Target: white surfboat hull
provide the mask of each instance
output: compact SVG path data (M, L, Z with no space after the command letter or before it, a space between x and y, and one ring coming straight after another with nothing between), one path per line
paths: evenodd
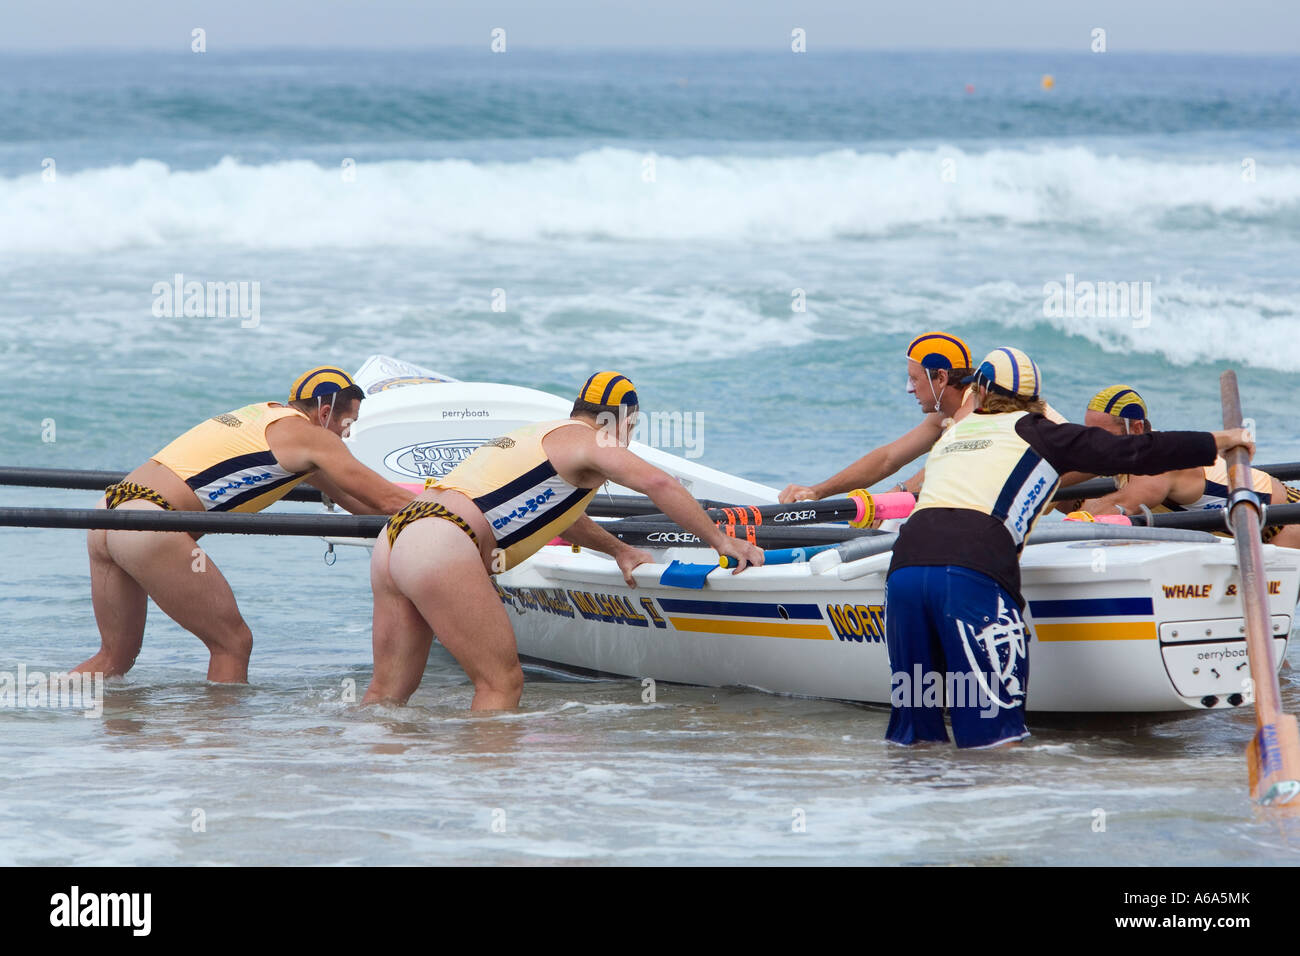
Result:
M708 549L675 548L655 551L656 563L636 569L637 589L628 589L612 559L555 545L496 578L524 659L562 670L710 686L746 686L772 692L884 704L890 699L891 674L883 634L884 577L888 554L853 561L817 574L808 563L711 573L703 591L660 586L659 578L670 560L716 565L717 555ZM1249 702L1249 683L1233 546L1227 542L1101 541L1032 545L1021 563L1030 624L1028 708L1037 711L1161 711L1235 707ZM567 417L571 402L536 390L486 383L463 383L377 356L356 377L369 394L348 443L359 459L394 480L410 482L448 471L481 443L528 422ZM698 497L751 504L775 502L775 490L636 443L632 450L676 476ZM1300 553L1266 546L1276 662L1283 661L1300 586Z
M883 634L884 577L889 555L868 558L817 574L807 564L763 567L736 574L714 571L702 591L659 586L663 563L636 569L637 589L627 588L615 564L601 555L552 546L496 579L513 622L521 656L564 669L710 686L739 685L778 693L878 703L890 701L891 672ZM1106 541L1040 545L1026 549L1023 572L1030 630L1027 708L1037 711L1162 711L1240 706L1250 699L1241 607L1228 588L1237 581L1232 544ZM1291 554L1265 547L1272 602L1275 660L1284 659L1300 576ZM717 554L701 549L669 549L661 558L708 564ZM1107 557L1104 573L1092 570L1099 551ZM866 572L848 581L839 575Z

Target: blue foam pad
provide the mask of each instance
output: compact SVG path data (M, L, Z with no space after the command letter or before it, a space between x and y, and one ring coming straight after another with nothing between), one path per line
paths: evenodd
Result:
M663 586L700 590L704 588L708 574L719 569L719 564L690 564L674 559L662 574L659 583Z

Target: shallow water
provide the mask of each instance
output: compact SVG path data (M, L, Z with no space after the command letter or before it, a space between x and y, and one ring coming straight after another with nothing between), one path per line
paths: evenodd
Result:
M1217 711L1184 716L1050 715L1031 720L1032 738L1014 752L959 752L947 745L907 750L884 743L885 709L746 691L658 684L655 703L644 703L638 681L582 681L531 668L519 713L469 715L470 687L450 657L436 644L421 688L407 707L360 708L343 700L350 679L359 698L370 676L364 555L346 550L332 569L293 543L208 539L213 560L227 570L256 635L251 685L212 686L201 678L207 657L200 643L154 611L143 652L131 675L108 683L103 717L88 720L71 710L0 710L0 863L127 864L707 863L1029 864L1289 864L1300 861L1300 829L1257 819L1246 798L1244 746L1251 732L1249 714ZM49 671L74 664L96 646L76 532L21 531L29 561L0 587L11 623L6 656ZM1300 683L1291 669L1282 675L1289 710L1300 710Z

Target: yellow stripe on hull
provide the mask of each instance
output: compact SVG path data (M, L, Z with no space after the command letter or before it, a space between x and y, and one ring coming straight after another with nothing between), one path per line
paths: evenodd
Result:
M1039 641L1049 642L1119 640L1153 640L1157 638L1157 628L1154 621L1139 621L1135 622L1033 624L1033 631Z
M679 617L668 617L677 630L693 632L820 640L833 640L834 636L824 624L813 624L731 621L703 618Z

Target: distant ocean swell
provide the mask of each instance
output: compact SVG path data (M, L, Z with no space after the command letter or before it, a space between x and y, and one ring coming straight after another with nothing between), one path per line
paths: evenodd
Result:
M392 161L356 165L352 182L342 164L332 169L304 159L249 166L229 157L206 169L178 172L154 160L64 174L47 183L39 172L0 180L0 251L88 253L190 242L267 249L435 244L474 239L521 242L559 238L710 241L835 240L884 235L894 230L974 223L1136 230L1211 231L1235 220L1293 236L1300 228L1300 165L1271 166L1249 182L1237 158L1219 163L1165 161L1108 155L1080 146L970 153L948 148L865 153L846 149L799 157L658 156L620 148L599 148L576 156L507 163L454 160Z

